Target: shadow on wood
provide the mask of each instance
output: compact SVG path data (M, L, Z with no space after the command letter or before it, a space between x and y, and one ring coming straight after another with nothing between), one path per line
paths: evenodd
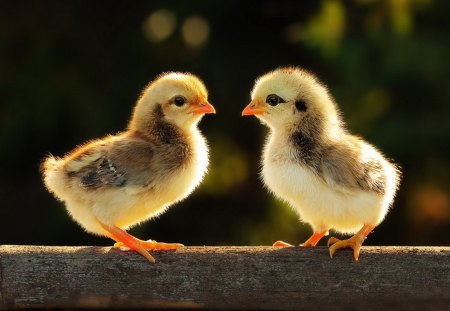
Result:
M378 310L382 309L423 310L450 309L450 247L362 247L360 262L353 262L351 251L340 251L330 260L327 247L278 249L271 247L188 247L175 251L153 253L158 263L152 265L134 252L125 252L103 247L0 246L0 306L4 309L30 308L123 308L192 309L339 310Z

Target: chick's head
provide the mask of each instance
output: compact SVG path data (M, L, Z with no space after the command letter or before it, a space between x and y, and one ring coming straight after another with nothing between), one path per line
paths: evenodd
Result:
M242 112L242 116L254 115L260 119L262 123L273 129L295 128L304 127L306 130L308 127L321 128L326 128L330 130L339 128L340 120L339 113L333 100L326 87L313 75L302 69L295 67L283 67L270 72L258 78L251 93L251 102Z
M186 129L196 125L201 119L204 114L215 113L215 108L207 101L208 93L206 88L202 81L194 75L187 73L170 72L161 75L144 90L135 108L131 122L130 127L138 128L153 120L155 116L163 118L166 121Z

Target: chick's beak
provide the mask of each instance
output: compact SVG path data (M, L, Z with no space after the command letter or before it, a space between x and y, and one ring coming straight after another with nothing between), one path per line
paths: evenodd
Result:
M207 101L203 101L198 103L192 104L193 108L192 113L195 114L205 114L216 113L216 111L214 107L208 102Z
M265 107L264 107L258 103L260 102L257 102L253 101L248 104L242 112L242 116L257 115L259 115L265 113L266 111Z

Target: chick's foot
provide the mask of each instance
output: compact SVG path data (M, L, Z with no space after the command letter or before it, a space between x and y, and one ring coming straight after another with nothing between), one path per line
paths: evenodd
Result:
M359 260L360 249L367 235L371 232L374 227L368 225L364 225L363 228L350 238L345 240L341 240L334 237L332 237L329 239L327 244L329 248L330 257L333 258L333 256L337 250L342 249L349 248L353 249L353 254L355 261Z
M116 226L109 226L104 224L99 221L99 223L107 233L109 237L117 242L122 243L124 247L133 250L137 252L147 259L151 263L156 263L155 259L149 253L145 248L140 245L139 240L125 231Z
M175 250L181 247L184 247L184 245L179 243L167 243L159 242L152 240L145 241L138 239L136 239L137 241L144 249L149 250ZM126 245L122 242L116 242L114 245L115 248L118 248L122 250L127 250L129 249L127 245Z

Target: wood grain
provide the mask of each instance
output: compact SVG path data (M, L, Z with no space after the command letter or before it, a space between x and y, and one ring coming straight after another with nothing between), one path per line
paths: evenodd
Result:
M331 260L326 247L277 249L272 247L188 247L175 251L152 253L158 262L152 265L134 252L123 252L107 247L6 246L0 246L0 308L5 309L36 308L97 308L202 309L318 310L450 310L450 247L363 247L359 263L353 261L351 251L339 251Z

